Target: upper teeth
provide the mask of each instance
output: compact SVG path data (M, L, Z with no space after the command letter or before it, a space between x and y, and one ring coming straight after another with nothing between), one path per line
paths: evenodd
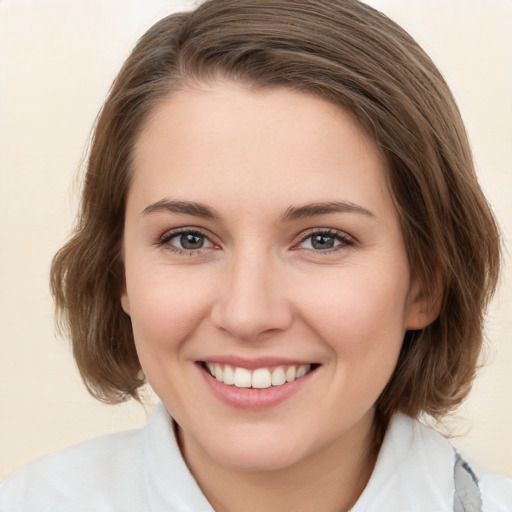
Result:
M237 367L232 367L228 365L223 365L215 363L205 363L210 372L217 380L226 384L241 388L255 388L262 389L282 385L300 378L307 374L311 369L311 365L307 364L298 366L291 365L286 367L280 366L273 368L261 368L251 371L245 368Z

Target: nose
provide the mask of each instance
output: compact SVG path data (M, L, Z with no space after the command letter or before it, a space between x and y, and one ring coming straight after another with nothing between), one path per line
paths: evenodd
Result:
M225 268L225 272L221 278L222 282L211 310L211 320L216 327L225 331L235 338L248 341L262 339L287 329L292 322L293 316L292 308L287 296L283 273L278 264L269 257L252 253L238 256Z

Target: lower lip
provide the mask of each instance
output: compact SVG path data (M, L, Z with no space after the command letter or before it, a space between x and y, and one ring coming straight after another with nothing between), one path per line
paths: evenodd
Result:
M271 408L283 402L298 392L310 379L317 370L314 370L302 377L292 382L284 384L280 386L273 386L263 389L245 388L241 388L231 385L227 385L217 380L208 373L201 364L198 364L199 370L211 391L224 403L234 408L256 410Z

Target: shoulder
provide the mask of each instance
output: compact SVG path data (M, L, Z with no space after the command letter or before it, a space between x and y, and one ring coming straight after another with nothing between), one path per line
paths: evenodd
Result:
M448 440L434 430L402 414L396 414L390 423L373 472L367 485L352 512L367 512L371 510L406 510L410 512L451 512L465 508L454 509L456 493L462 491L463 503L467 502L464 485L456 488L455 468L458 457L457 453ZM480 474L469 469L470 474L476 473L478 484L476 491L477 503L482 502L481 512L512 512L512 479L502 475Z
M403 488L409 488L407 494L411 500L407 510L423 510L418 501L418 496L422 496L426 512L434 502L438 510L454 511L455 494L462 492L468 499L472 493L456 474L457 462L462 460L448 440L435 430L424 425L404 415L398 414L393 417L384 442L380 470L382 475L391 468L401 489L402 497L404 493ZM463 462L469 474L473 476L476 483L476 502L481 504L481 512L512 512L512 480L509 476L481 472ZM414 500L419 503L413 506Z
M140 429L116 433L85 442L63 451L41 457L15 472L0 485L0 511L5 512L140 512L146 510L192 510L214 512L201 491L182 457L174 432L172 419L161 402L145 426Z
M457 460L463 460L447 439L433 429L402 415L397 415L392 426L391 438L402 439L406 431L414 432L412 439L416 454L422 453L422 458L425 463L425 471L428 467L436 475L444 475L454 482L455 492L459 491L460 482L456 474ZM464 465L475 480L481 501L481 512L512 512L512 480L509 476L483 472L464 461ZM408 472L413 465L419 463L419 457L414 457L415 460L405 464ZM441 479L432 477L432 481L441 486ZM462 491L467 491L464 485Z
M111 510L108 503L125 504L126 511L137 510L142 492L139 485L142 481L140 456L142 428L103 436L77 445L62 451L40 457L10 475L0 486L0 510L7 512L43 512L47 510L69 512L92 510Z
M512 479L511 477L499 474L483 473L485 474L477 474L479 481L479 486L482 496L483 512L512 512Z

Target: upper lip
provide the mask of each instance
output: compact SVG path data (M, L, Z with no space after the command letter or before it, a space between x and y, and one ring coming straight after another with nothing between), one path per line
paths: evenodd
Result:
M221 364L253 370L260 368L264 368L282 366L289 366L293 365L298 366L310 364L315 364L315 362L310 360L304 360L289 358L267 356L269 357L247 358L231 355L224 355L222 356L216 356L206 357L197 362L208 363Z

